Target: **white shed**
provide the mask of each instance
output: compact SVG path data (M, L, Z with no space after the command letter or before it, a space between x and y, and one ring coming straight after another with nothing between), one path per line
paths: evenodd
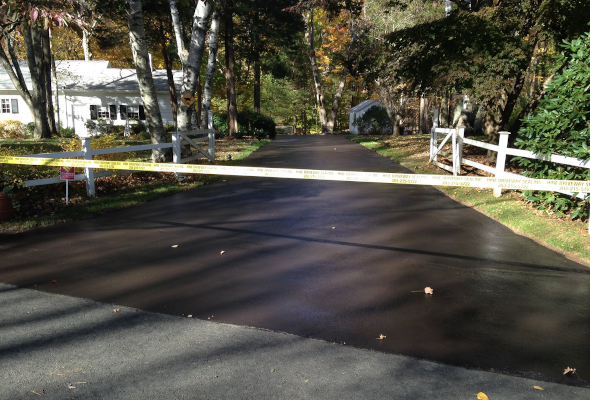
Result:
M379 101L375 100L365 100L359 104L354 107L350 109L349 118L349 130L351 134L359 135L358 128L353 123L364 114L369 109L374 106L378 106L383 107L383 106Z
M144 121L145 115L135 69L127 69L111 68L109 61L56 60L57 82L53 82L58 94L59 119L62 127L74 128L79 136L88 136L84 123L88 120L95 120L114 125L125 125L127 120ZM12 83L4 68L0 67L0 120L16 120L26 123L33 122L33 118L26 104ZM166 73L165 69L152 71L161 113L164 124L174 124ZM31 87L30 74L26 62L21 62L21 69L27 83L27 88ZM182 71L173 71L174 82L179 94L182 83Z

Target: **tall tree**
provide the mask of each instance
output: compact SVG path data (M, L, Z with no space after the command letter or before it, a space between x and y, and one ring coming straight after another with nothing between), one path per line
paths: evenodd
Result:
M126 0L130 43L135 64L142 102L145 108L148 128L151 138L152 143L157 144L166 142L166 138L154 84L145 36L141 3L141 0ZM163 162L167 160L165 149L154 149L152 152L152 158L153 162Z
M228 126L228 132L229 136L233 136L238 133L236 86L234 69L235 67L234 38L234 24L233 20L234 14L234 4L233 0L224 0L224 11L225 33L224 41L225 45L225 59L226 63L225 67L226 87L227 104Z
M362 0L347 0L343 1L331 0L310 0L302 2L295 6L286 8L290 11L303 13L305 20L305 35L315 91L318 114L322 134L329 134L333 133L335 122L342 98L351 61L350 57L356 45L359 33L358 18L362 9ZM316 25L314 17L317 8L323 11L326 21L336 23L335 32L340 33L339 44L339 49L335 49L332 61L341 61L332 63L340 66L332 70L340 70L329 116L327 113L326 106L325 91L322 85L321 74L315 45L316 37L315 33ZM341 42L345 42L344 47Z
M188 49L185 47L178 9L175 0L170 0L170 8L176 39L179 57L183 68L183 83L181 93L183 95L187 93L195 95L200 74L200 68L205 46L205 38L208 27L208 24L215 0L198 0L194 11L192 25L190 41ZM178 116L178 129L181 131L189 130L191 126L191 118L196 109L192 105L189 107L181 101Z
M529 106L537 102L542 90L540 86L536 89L540 92L529 97L525 87L533 68L539 68L540 49L582 32L590 14L590 3L583 0L529 0L473 1L453 0L454 8L449 16L396 31L386 36L388 46L380 52L389 55L385 63L379 65L383 76L394 77L392 84L404 84L408 90L420 93L432 93L441 92L450 88L459 93L469 94L485 112L485 128L491 141L496 141L498 130L514 130L514 124L521 116L520 109L531 111Z
M217 60L218 43L220 22L220 12L219 5L216 3L211 19L211 24L209 34L209 50L204 87L201 122L203 128L209 127L208 112L211 106L211 101L213 94L214 77Z
M51 86L51 75L50 71L51 57L49 29L54 26L60 27L69 24L83 24L83 20L73 12L79 5L72 1L64 1L56 4L39 1L24 2L16 0L4 0L0 7L0 60L11 80L33 115L35 127L35 138L47 138L56 133ZM15 50L15 42L16 38L22 38L26 52L27 62L31 78L31 91L27 86Z

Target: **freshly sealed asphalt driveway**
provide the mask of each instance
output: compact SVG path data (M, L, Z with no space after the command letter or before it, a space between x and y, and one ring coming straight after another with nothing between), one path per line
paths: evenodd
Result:
M0 237L0 283L121 305L154 312L255 327L459 366L581 386L590 386L590 270L513 232L472 209L456 203L433 187L257 178L227 177L207 186L100 217L25 234ZM280 137L248 158L247 165L273 167L396 172L407 172L401 166L339 136ZM566 367L577 368L577 375L566 377L561 374ZM424 287L433 287L433 295L424 294Z

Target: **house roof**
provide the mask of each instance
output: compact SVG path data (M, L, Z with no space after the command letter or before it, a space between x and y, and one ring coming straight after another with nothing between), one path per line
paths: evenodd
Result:
M379 101L375 100L366 100L352 108L350 110L351 113L356 113L367 110L373 106L377 105L378 106L382 106L382 105Z
M127 69L111 68L109 61L58 60L56 64L56 71L60 88L69 91L96 91L119 92L139 92L139 86L135 69ZM152 74L157 92L168 92L167 74L165 70L153 70ZM4 68L0 66L0 90L15 90L14 86ZM31 88L31 80L29 70L26 62L20 62L20 66L28 88ZM175 84L179 89L182 85L182 71L176 69L173 73Z

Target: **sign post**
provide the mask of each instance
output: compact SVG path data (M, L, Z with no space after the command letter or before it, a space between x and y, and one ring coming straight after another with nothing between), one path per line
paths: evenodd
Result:
M74 167L66 167L60 166L60 179L65 180L66 184L66 205L68 205L69 188L68 184L70 179L72 181L75 177Z

